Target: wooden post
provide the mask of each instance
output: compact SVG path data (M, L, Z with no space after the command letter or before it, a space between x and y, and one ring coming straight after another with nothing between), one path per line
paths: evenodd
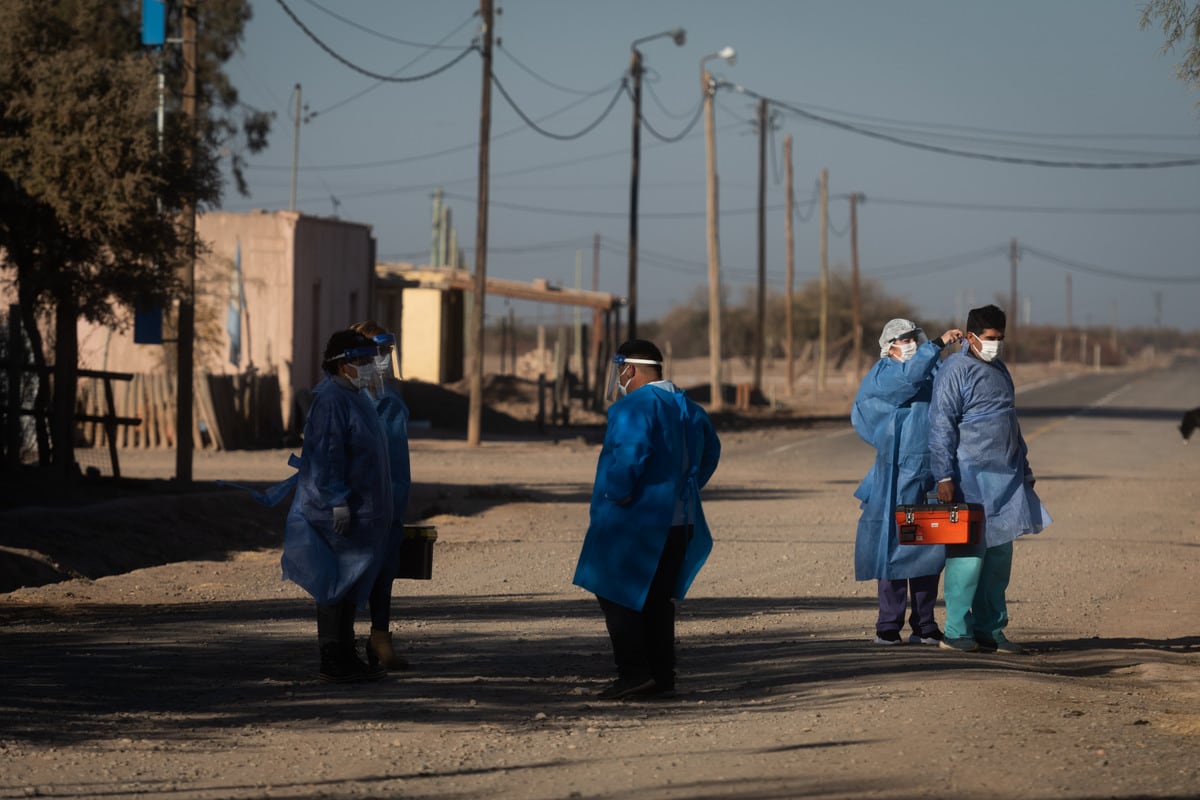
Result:
M786 218L785 222L786 244L785 332L786 384L787 397L793 396L795 375L794 368L794 284L794 232L793 228L794 200L792 149L792 137L787 135L784 142L786 177Z

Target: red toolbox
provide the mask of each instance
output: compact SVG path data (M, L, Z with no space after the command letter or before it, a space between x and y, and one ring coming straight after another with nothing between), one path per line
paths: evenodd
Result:
M895 516L900 543L913 545L930 544L962 544L978 542L984 515L983 505L975 503L952 503L948 504L918 504L897 506Z

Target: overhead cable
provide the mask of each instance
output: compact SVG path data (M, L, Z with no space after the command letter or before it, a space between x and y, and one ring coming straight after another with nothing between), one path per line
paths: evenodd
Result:
M680 141L690 133L701 118L704 106L702 97L694 111L691 119L683 129L678 134L670 136L659 133L649 122L644 115L640 115L640 119L643 127L653 136L663 142L668 143L672 143ZM631 92L626 85L626 93L633 99Z
M1191 284L1200 283L1200 275L1187 276L1167 275L1157 275L1133 272L1124 272L1066 258L1027 244L1022 242L1021 247L1024 254L1032 255L1059 265L1093 275L1131 281L1180 284Z
M400 75L409 68L425 58L436 49L461 49L460 45L443 48L444 43L473 21L473 17L469 17L446 34L436 43L403 64L391 73L392 76ZM312 112L308 115L308 119L320 116L342 107L382 86L386 85L387 81L378 81L353 94L324 108Z
M354 71L382 82L403 83L421 81L435 76L449 69L461 61L470 53L479 49L477 44L471 44L450 61L435 70L416 76L404 76L386 75L369 70L352 62L337 52L318 37L301 21L287 5L285 0L275 0L290 18L309 38L334 59Z
M345 24L375 37L401 45L423 48L429 50L441 49L446 50L457 50L458 46L443 46L444 39L435 44L420 43L402 39L388 35L340 15L312 0L304 0L308 5ZM466 21L474 19L474 15Z
M940 154L994 162L1043 167L1108 170L1125 169L1157 169L1200 165L1200 157L1190 158L1176 158L1157 161L1110 162L1064 161L999 155L971 151L918 142L865 128L861 126L813 113L788 103L766 97L744 87L723 82L718 84L719 88L730 88L736 92L753 98L766 100L776 106L806 119L857 134L898 145Z
M567 87L549 80L522 62L499 42L495 48L525 72L543 84L562 92L590 97L610 90L616 82L610 83L595 90L580 90Z
M510 106L524 122L528 126L543 136L562 141L567 141L580 138L595 129L611 112L625 88L625 81L622 80L608 105L597 119L590 123L581 130L572 134L558 134L542 128L519 107L505 89L494 72L491 76L494 85Z

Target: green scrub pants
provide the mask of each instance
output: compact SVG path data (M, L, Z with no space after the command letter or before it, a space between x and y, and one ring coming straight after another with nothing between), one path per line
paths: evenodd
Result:
M973 639L985 641L995 641L997 635L1008 623L1006 592L1010 579L1013 554L1013 542L989 548L982 544L950 545L946 547L946 564L943 579L945 610L944 635L949 639Z

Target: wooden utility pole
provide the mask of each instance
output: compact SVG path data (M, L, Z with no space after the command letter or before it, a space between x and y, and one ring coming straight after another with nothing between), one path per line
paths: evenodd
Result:
M820 278L818 361L817 365L816 390L819 394L825 390L827 362L828 308L828 169L822 169L820 179Z
M185 147L186 190L182 211L184 232L185 254L181 277L182 291L179 303L177 341L176 454L176 481L189 484L192 479L193 455L193 427L195 296L195 232L196 214L194 160L195 137L197 106L197 0L184 0L181 31L184 77L182 104Z
M628 259L628 277L627 300L628 305L627 340L636 339L637 329L637 278L638 256L638 208L640 165L640 141L642 86L642 55L637 48L633 46L630 70L633 83L633 101L631 175Z
M1067 272L1066 277L1066 328L1069 330L1073 328L1072 313L1072 275Z
M1019 316L1017 285L1017 271L1019 260L1019 252L1017 240L1014 236L1010 242L1011 287L1010 296L1010 306L1007 316L1007 328L1005 332L1005 355L1004 362L1011 367L1017 363L1018 316Z
M602 312L598 308L593 311L590 343L590 364L595 377L590 383L593 389L591 395L594 399L597 394L595 390L604 379L604 372L600 369L599 356L601 349ZM599 292L600 233L596 232L593 239L592 292Z
M794 297L794 234L793 227L794 199L792 149L792 136L785 136L784 148L786 179L786 209L785 213L786 259L785 320L786 393L790 398L794 391L794 313L793 309Z
M294 110L293 121L294 129L290 192L289 199L289 211L296 211L297 196L299 143L301 122L301 107L302 89L300 83L296 83L294 89Z
M711 74L706 70L702 70L702 88L705 110L705 132L707 156L706 184L707 188L706 215L709 293L709 336L710 358L710 410L720 410L723 404L723 396L720 371L721 363L721 308L719 240L717 227L718 203L718 180L716 170L715 135L713 96L715 90Z
M851 193L849 198L850 206L850 233L852 280L852 323L854 384L858 382L861 377L862 363L862 332L860 294L860 284L857 233L857 204L860 199L865 200L865 196L859 193Z
M489 187L489 160L491 113L491 88L493 41L493 0L480 0L480 15L482 22L481 50L482 72L477 205L476 260L474 302L472 309L471 330L472 351L470 361L471 367L469 379L469 407L467 445L476 447L481 445L483 368L485 306Z
M762 392L762 379L765 344L766 290L766 155L768 120L768 104L766 98L760 98L758 105L759 149L758 162L757 277L757 310L755 328L753 389L758 392Z

